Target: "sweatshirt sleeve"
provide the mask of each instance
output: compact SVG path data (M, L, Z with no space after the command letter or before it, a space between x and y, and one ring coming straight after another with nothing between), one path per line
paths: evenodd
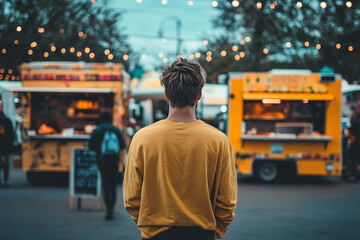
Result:
M123 189L124 205L127 212L131 215L133 220L137 223L139 213L141 198L141 194L143 179L143 173L141 165L140 167L141 159L141 155L137 154L139 152L135 148L133 144L132 144L129 149L123 185Z
M224 151L223 156L220 173L220 178L218 192L215 204L215 215L217 223L217 226L215 230L215 237L219 238L223 237L227 230L230 224L235 217L235 210L237 199L238 188L237 183L237 176L235 167L235 163L232 151L231 145L229 142L227 149Z

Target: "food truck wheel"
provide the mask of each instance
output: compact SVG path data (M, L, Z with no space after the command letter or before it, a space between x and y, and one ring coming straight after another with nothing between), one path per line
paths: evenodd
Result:
M274 163L270 162L264 162L263 164L262 162L258 168L258 177L262 180L268 182L275 180L275 179L277 176L278 172L277 167Z

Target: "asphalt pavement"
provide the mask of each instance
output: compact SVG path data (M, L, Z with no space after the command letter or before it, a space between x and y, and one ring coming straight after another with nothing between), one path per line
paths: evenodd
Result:
M262 183L251 179L243 179L239 185L239 195L235 218L223 240L257 240L261 239L274 240L290 239L325 240L337 239L341 240L360 239L360 184L346 183L337 178L312 178L308 177L283 180L269 184ZM12 170L10 177L10 188L0 188L0 239L4 240L13 239L60 239L113 240L117 239L126 240L141 239L139 231L123 207L121 185L117 190L118 194L115 221L104 221L104 212L98 209L95 199L82 199L82 210L69 210L68 205L68 186L30 186L26 181L25 173L20 170Z

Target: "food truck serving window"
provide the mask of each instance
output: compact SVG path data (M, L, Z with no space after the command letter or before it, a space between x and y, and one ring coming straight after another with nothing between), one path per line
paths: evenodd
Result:
M246 123L246 132L252 129L256 129L258 133L262 133L277 132L277 123L294 123L292 128L288 125L286 129L298 129L299 126L303 127L307 129L310 123L312 132L322 134L324 133L325 123L325 101L280 101L277 103L273 103L267 104L262 101L244 101L244 114L243 118ZM304 133L308 133L308 129L304 132Z
M87 133L84 126L96 124L98 118L101 111L106 110L112 112L113 100L113 93L104 94L96 93L40 93L32 93L31 99L32 103L31 116L32 119L31 124L31 128L38 131L41 126L45 124L56 131L45 132L41 134L60 133L66 128L73 128L76 134L82 134Z

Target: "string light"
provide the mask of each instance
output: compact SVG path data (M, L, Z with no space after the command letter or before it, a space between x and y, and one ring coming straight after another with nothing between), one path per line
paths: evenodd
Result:
M84 53L88 53L86 54L90 53L90 48L88 47L86 47L84 51L86 52Z
M51 49L51 51L55 52L56 51L56 47L54 46L52 46Z
M264 48L263 51L264 54L268 54L268 52L269 52L267 48Z
M164 5L165 5L169 2L167 0L163 0L160 2Z
M309 47L310 43L307 41L305 42L304 43L305 47Z
M78 35L79 37L83 37L84 33L83 32L79 32Z
M256 5L257 8L260 9L262 8L262 3L260 2L259 1Z
M244 45L245 43L244 39L243 41L242 39L240 42L241 45Z
M347 0L346 5L349 9L350 8L352 7L352 2L348 1Z
M142 54L141 57L141 59L146 59L147 57L147 55L146 54Z
M302 2L298 1L296 4L298 8L302 8L303 4Z
M189 7L190 6L193 6L194 4L194 2L190 0L188 2Z
M4 48L2 50L3 55L4 54L8 51Z
M4 73L4 69L1 69L0 72L2 75Z
M349 46L348 49L349 51L353 51L353 46Z
M341 44L337 43L336 46L337 49L340 49L341 48Z
M218 6L218 2L216 1L212 1L212 5L213 7L217 7Z
M245 53L244 52L240 52L239 54L241 58L244 58L245 57Z
M37 43L35 42L33 42L29 45L33 48L37 47Z
M114 54L109 54L108 57L109 60L112 60L114 56L112 55Z
M208 45L208 40L204 40L203 43L203 45Z
M208 51L207 54L207 56L212 56L212 52L210 51Z
M13 72L12 68L11 70L10 68L8 71L9 74L12 74Z
M0 80L4 79L3 78L3 75L0 75Z
M320 3L320 7L324 9L327 7L326 1L325 3L324 1Z
M212 61L212 57L211 56L207 56L206 59L207 62L211 62Z
M64 48L62 48L61 51L62 54L65 54L66 53L66 49Z
M201 56L202 55L198 52L194 54L196 55L195 56L196 58L200 58Z
M142 3L142 0L136 0L137 3Z
M251 40L252 39L248 36L244 38L246 39L245 40L246 42L250 42Z
M59 31L62 35L64 33L64 29L62 28L61 27Z
M45 29L41 27L42 28L38 28L38 31L40 34L45 32Z
M290 48L291 47L291 43L289 42L287 42L286 45L286 47Z
M71 53L74 53L75 52L75 48L73 47L71 47L70 50Z
M162 52L160 52L158 56L160 57L158 58L163 58L164 57L164 53Z
M91 0L91 1L93 4L96 3L96 0Z
M33 54L33 50L29 49L31 50L28 50L28 55L32 55Z
M83 39L86 39L87 38L87 34L84 34L83 37Z
M221 56L225 57L227 54L228 53L224 50L221 51Z
M166 63L168 62L168 58L163 58L163 62Z
M234 58L237 62L238 61L240 60L240 56L239 55L235 55Z
M189 57L190 60L193 60L194 59L194 55L192 54L190 54Z
M80 51L77 52L77 57L81 57L82 56L82 52Z
M44 56L46 59L49 55L49 53L47 52L46 53L45 51Z
M105 55L109 55L110 54L110 50L108 49L107 48L104 52Z
M95 54L94 53L90 53L89 56L92 60L95 56Z
M14 40L14 44L16 45L20 42L18 40Z
M22 28L21 26L17 26L16 31L19 32L23 29Z
M11 79L13 81L17 78L14 76L12 76Z
M317 44L316 47L319 51L321 48L321 44Z
M271 9L274 9L275 7L274 3L273 5L272 3L270 6Z
M238 7L240 3L239 2L238 0L233 0L232 3L233 8L234 7Z
M128 60L128 55L125 54L123 57L123 60L126 61Z
M238 46L234 45L232 48L232 49L234 52L238 50Z

